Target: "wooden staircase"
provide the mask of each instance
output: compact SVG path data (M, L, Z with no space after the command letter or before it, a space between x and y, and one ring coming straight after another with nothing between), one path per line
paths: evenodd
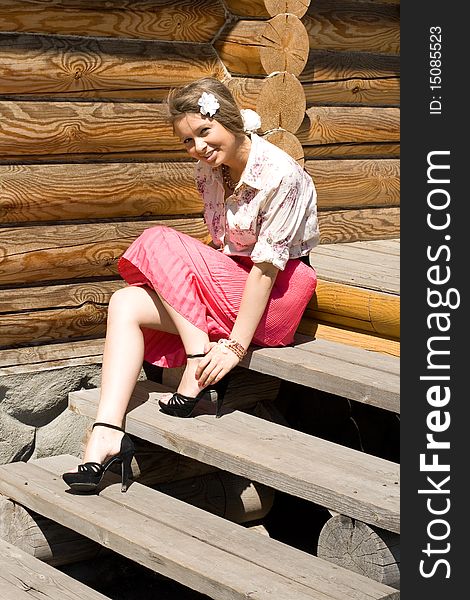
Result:
M117 475L110 473L104 478L98 495L78 495L70 493L60 475L77 464L77 457L64 455L0 466L0 493L25 507L147 567L217 600L249 598L269 599L366 600L400 598L397 590L265 536L251 532L245 528L136 482L132 483L126 495L121 493ZM219 420L209 414L201 414L191 419L178 419L162 414L158 408L158 396L168 388L149 381L137 383L126 420L126 430L132 435L239 475L245 476L288 493L314 502L338 512L394 532L399 532L399 465L257 418L239 411L226 412ZM70 410L94 418L100 390L93 389L70 394Z
M282 598L288 600L350 600L396 599L400 596L396 590L259 534L137 483L133 483L126 494L121 494L116 475L108 474L102 483L99 495L75 495L68 492L60 476L62 472L73 467L77 461L75 457L65 455L0 467L0 492L32 510L82 534L136 562L218 600L250 598L263 599Z

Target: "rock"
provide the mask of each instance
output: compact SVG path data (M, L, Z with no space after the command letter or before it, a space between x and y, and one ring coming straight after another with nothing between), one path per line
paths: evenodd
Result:
M55 419L67 408L69 392L96 387L100 385L101 365L85 365L78 367L74 366L44 371L2 376L0 383L0 397L1 407L3 411L26 425L41 427L49 423Z
M27 460L33 451L35 440L35 428L22 423L5 412L0 407L0 464L4 464L16 461Z

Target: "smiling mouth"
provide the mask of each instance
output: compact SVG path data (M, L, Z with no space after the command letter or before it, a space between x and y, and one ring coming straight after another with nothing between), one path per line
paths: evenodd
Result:
M215 151L216 150L214 150L209 153L201 157L204 158L202 159L208 160L212 157Z

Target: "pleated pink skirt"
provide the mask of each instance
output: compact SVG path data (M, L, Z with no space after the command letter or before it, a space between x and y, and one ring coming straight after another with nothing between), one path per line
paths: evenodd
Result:
M253 263L249 257L229 256L187 235L165 226L156 226L148 229L135 240L119 260L118 267L120 274L129 285L146 285L153 289L169 304L189 321L208 334L211 342L229 336L238 313L246 280ZM279 271L265 311L256 330L252 343L259 346L284 346L291 343L303 313L315 289L317 280L315 270L297 259L289 260L284 271ZM145 360L152 364L170 368L183 365L187 360L180 336L152 329L143 328L145 347Z

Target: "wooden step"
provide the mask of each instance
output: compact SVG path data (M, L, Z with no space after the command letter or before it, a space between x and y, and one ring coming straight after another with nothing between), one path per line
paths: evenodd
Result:
M166 415L159 410L158 399L168 388L150 381L139 381L136 386L129 407L125 429L131 434L181 454L321 505L331 510L393 532L399 533L399 465L256 417L239 411L226 412L219 420L207 413L208 406L200 407L207 412L191 419L181 419ZM77 413L95 418L100 389L90 389L69 393L69 407Z
M344 243L322 244L313 249L310 254L310 262L314 267L320 279L393 294L398 296L400 292L400 239L360 241Z
M386 355L346 344L323 339L313 339L309 336L297 334L293 345L288 347L264 348L251 349L241 363L244 367L309 387L338 395L350 399L398 413L400 412L400 357Z
M285 600L370 600L379 599L398 600L399 591L300 551L278 541L252 532L240 526L134 482L126 494L120 493L120 484L114 483L116 476L109 474L99 494L76 495L69 492L59 475L76 464L76 458L65 455L0 466L0 492L24 506L84 535L148 568L218 600L244 599L249 598L263 600L278 598Z
M0 539L0 599L5 600L28 600L41 598L41 600L106 600L108 598L44 562L28 554L10 543ZM22 485L28 485L27 481Z

